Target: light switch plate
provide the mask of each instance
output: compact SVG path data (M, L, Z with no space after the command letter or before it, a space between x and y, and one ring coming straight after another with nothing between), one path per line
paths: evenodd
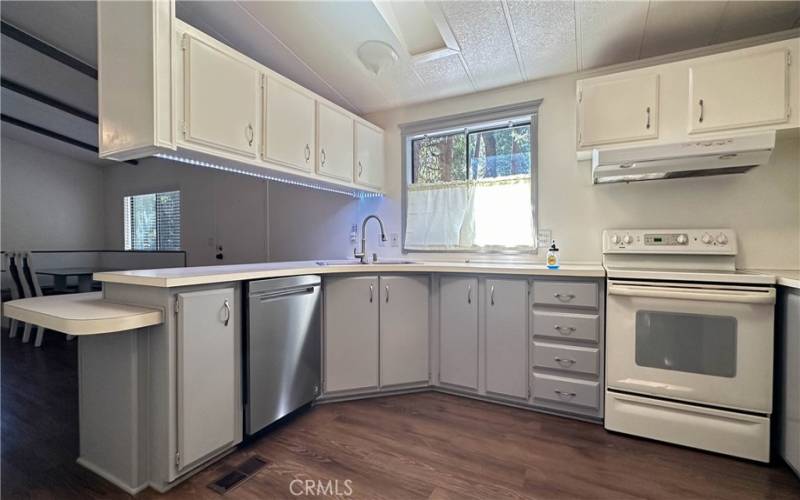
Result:
M398 247L399 245L399 234L397 233L391 233L390 236L390 241L391 247Z
M537 232L537 248L547 248L551 245L552 239L552 230L548 229L539 229Z

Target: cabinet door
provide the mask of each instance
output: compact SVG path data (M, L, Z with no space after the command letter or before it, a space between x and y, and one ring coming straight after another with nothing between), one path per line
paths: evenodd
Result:
M788 49L780 49L766 52L696 64L689 68L690 101L689 106L689 132L693 133L782 123L788 120L789 101L788 70Z
M578 82L578 143L581 147L658 138L659 76L656 74L639 74L610 79L592 79Z
M377 389L378 385L379 301L378 276L359 276L355 277L335 278L325 279L324 308L325 389L326 393L349 390L364 389Z
M780 453L786 461L796 472L800 472L800 386L797 382L800 378L800 294L783 287L781 294L779 323L780 327L779 343L780 349L779 359L780 373L778 383L782 403L779 407L781 433L780 438Z
M528 392L528 280L516 279L487 279L486 284L486 390L493 393L527 400Z
M382 189L384 180L383 157L383 132L359 122L355 122L355 142L356 146L355 181L356 183L376 189Z
M227 53L188 35L184 35L185 39L184 108L184 137L187 141L255 159L257 150L259 98L259 74L257 69Z
M222 289L178 294L177 377L177 400L179 469L185 469L212 453L232 444L236 439L237 420L242 418L240 409L236 407L236 378L239 368L236 360L234 323L238 320L234 306L234 289Z
M478 278L442 277L440 283L440 371L439 378L441 383L454 385L477 390L478 377Z
M267 76L265 114L265 159L274 162L308 172L312 171L314 162L313 156L315 149L315 99L301 88Z
M318 147L319 151L317 158L317 172L321 175L353 183L354 141L354 122L352 118L324 103L317 102Z
M381 304L380 309L380 383L382 387L394 385L427 382L429 378L428 362L429 358L429 278L425 276L381 276L380 281Z

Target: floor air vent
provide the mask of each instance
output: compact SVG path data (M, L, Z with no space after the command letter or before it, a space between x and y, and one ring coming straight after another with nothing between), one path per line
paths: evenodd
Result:
M256 456L252 456L237 466L236 469L226 474L217 480L207 486L212 490L223 495L239 486L267 465L267 460L261 457Z

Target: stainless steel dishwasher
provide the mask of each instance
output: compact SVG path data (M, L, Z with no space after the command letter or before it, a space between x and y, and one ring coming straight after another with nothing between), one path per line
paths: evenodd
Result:
M251 281L247 283L248 300L246 313L247 317L245 365L245 433L253 434L311 401L319 394L320 380L321 321L320 306L320 277L312 275Z

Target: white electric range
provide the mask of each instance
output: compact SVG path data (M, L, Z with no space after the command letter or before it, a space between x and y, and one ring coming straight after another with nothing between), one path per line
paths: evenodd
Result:
M607 270L606 383L605 425L607 429L761 461L769 461L769 425L772 408L773 332L775 295L774 276L736 271L737 240L734 231L728 229L656 230L604 230L603 239L604 264Z

